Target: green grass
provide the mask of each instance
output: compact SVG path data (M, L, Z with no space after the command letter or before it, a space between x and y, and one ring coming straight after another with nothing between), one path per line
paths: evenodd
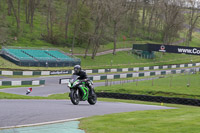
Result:
M20 95L16 94L12 94L8 93L0 92L0 99L69 99L69 96L68 98L69 93L60 94L56 94L50 95L48 97L32 96ZM23 87L32 87L29 85L24 85L22 86L0 86L0 89L14 88ZM34 85L37 86L39 85Z
M110 54L98 56L93 60L89 57L88 56L85 60L83 57L79 56L77 57L81 58L82 64L83 67L86 68L112 68L124 68L129 67L127 68L134 67L141 67L148 66L163 65L174 64L191 63L191 59L194 62L200 62L200 58L198 56L192 55L179 54L165 53L164 55L161 53L155 52L156 58L154 59L145 59L141 58L138 56L134 55L129 52L117 52L117 55L114 55Z
M200 99L200 89L199 82L200 78L199 74L190 75L178 74L176 75L167 75L166 78L162 78L153 80L137 82L135 82L119 85L108 86L96 87L96 91L99 92L112 92L117 93L136 94L144 95L159 96L174 97L189 98ZM188 86L187 88L187 84L190 84L189 88Z
M95 116L87 118L82 119L80 124L80 128L84 130L88 133L170 133L199 133L200 129L200 113L199 115L200 108L198 107L187 106L175 105L179 109L163 110L143 111L139 111L124 113L113 114L100 116Z
M28 96L22 95L12 94L1 92L0 93L0 99L69 99L69 93L59 94L57 94L51 95L47 97L33 96Z
M192 37L192 41L189 43L189 47L200 47L199 40L200 42L200 33L194 32L193 32ZM185 37L185 35L183 35L187 33L182 33L181 35L184 39ZM178 45L185 46L186 46L185 42ZM186 32L185 30L184 32Z
M87 69L112 68L121 68L140 67L148 66L163 65L176 64L191 63L191 59L193 63L194 62L200 62L200 58L198 56L192 55L179 54L165 53L164 55L161 53L155 52L156 58L154 59L145 59L135 55L134 55L129 52L125 51L123 52L117 52L117 55L108 54L95 57L94 61L93 59L92 61L91 57L87 57L86 59L81 56L77 56L81 59L81 64L83 69ZM0 69L3 70L50 70L66 70L73 69L73 67L21 67L14 64L0 57Z
M41 99L41 97L34 97L26 96L22 95L12 94L1 92L0 93L0 99Z
M200 39L200 33L194 32L193 35L192 42L191 40L190 46L193 47L200 47L200 43L199 45Z
M158 42L151 41L147 40L135 41L124 41L120 40L122 41L118 41L116 47L117 49L124 48L132 48L133 46L133 44L143 44L150 43L154 43L158 44ZM113 42L111 42L105 45L100 45L100 49L99 47L98 52L100 52L108 50L113 50L114 46L113 47Z
M122 48L132 48L133 43L136 43L133 41L119 41L121 42L117 42L117 49ZM98 48L98 52L106 51L108 50L112 50L113 48L113 43L111 42L105 45L100 45L99 50ZM83 54L85 54L85 48L83 47L75 47L74 49L74 53ZM68 53L69 53L71 48L69 47L58 47L59 49ZM92 50L91 48L88 50L88 54L92 54ZM141 43L143 43L142 41Z
M13 88L26 87L33 87L31 86L35 87L40 85L24 85L22 86L0 86L0 89Z

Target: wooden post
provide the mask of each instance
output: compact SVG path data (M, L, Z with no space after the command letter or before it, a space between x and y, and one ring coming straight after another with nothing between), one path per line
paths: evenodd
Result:
M171 74L170 83L170 87L172 87L172 76Z
M138 79L137 77L136 86L138 86Z
M152 86L154 86L154 79L152 77Z

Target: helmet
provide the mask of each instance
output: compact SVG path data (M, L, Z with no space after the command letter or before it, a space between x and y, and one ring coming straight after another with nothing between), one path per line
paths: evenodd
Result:
M74 71L75 73L79 73L81 69L81 66L79 65L75 65L74 67Z

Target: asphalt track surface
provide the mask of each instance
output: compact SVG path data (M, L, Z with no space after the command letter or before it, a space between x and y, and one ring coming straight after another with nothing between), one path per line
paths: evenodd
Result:
M86 102L82 102L77 106L73 105L70 100L0 100L0 108L1 106L0 113L0 129L4 127L16 126L23 125L39 123L62 120L78 118L83 117L87 117L97 115L111 114L113 113L128 112L144 110L153 110L168 109L172 109L172 108L161 106L146 105L138 104L121 103L117 102L116 103L110 102L102 102L98 101L96 105L90 105Z

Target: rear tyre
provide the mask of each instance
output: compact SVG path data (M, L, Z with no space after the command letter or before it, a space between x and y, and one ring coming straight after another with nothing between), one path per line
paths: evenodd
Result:
M78 105L80 100L79 97L78 90L71 90L70 94L70 98L71 102L75 105Z

